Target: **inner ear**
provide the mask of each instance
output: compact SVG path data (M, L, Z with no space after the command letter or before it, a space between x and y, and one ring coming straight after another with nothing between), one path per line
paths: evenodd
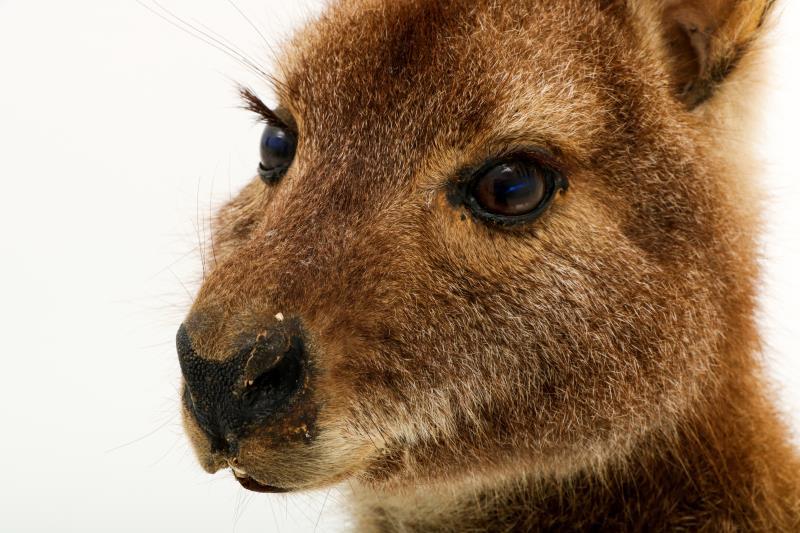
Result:
M681 98L692 106L698 104L691 100L698 98L692 94L697 91L701 83L707 78L712 66L711 48L713 39L725 19L729 16L733 2L722 0L667 0L663 16L663 26L665 30L665 39L672 65L672 73L675 89Z
M716 89L733 70L748 50L774 0L661 0L661 24L675 93L689 108L693 108L710 98Z

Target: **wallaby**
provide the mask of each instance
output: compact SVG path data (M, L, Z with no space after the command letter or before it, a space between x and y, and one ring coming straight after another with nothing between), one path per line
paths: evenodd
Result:
M251 90L242 90L246 105L265 122L258 175L215 217L213 264L176 339L184 381L182 401L185 427L205 470L231 469L243 486L261 492L302 491L350 481L356 529L365 531L800 531L800 463L764 378L755 314L758 285L759 188L769 186L749 150L764 34L776 12L770 0L342 0L290 40L272 81L279 106L269 109Z

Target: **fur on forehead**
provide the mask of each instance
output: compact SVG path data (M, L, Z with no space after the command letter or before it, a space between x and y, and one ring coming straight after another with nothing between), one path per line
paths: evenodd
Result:
M728 80L751 65L750 48L771 1L765 0L473 0L344 0L296 35L278 73L281 118L290 113L298 142L291 167L278 183L252 182L217 215L213 264L186 322L193 353L222 364L251 348L247 340L286 315L303 323L309 395L238 444L237 466L262 483L292 489L322 487L346 478L358 481L357 492L375 496L362 505L379 524L390 510L384 495L397 496L398 523L417 523L404 489L445 485L483 516L463 519L463 507L424 495L429 504L453 514L452 527L411 527L407 530L529 530L490 514L466 489L469 479L502 492L497 478L513 478L527 502L509 514L562 518L562 524L582 524L590 505L600 518L619 507L621 530L638 530L632 519L690 527L698 522L696 500L715 511L726 492L747 510L765 493L748 468L730 469L745 462L797 465L769 408L760 406L754 313L757 263L750 172L724 123L742 118L730 109L751 104ZM512 148L543 148L564 170L570 186L535 223L502 229L486 225L446 194L461 170ZM191 418L186 425L207 470L225 466ZM583 478L566 510L536 504ZM739 519L743 530L760 530L760 517ZM314 414L312 427L294 427L297 415ZM614 492L615 475L628 489Z
M464 150L493 138L509 142L548 143L575 157L587 157L596 145L595 136L609 126L609 118L615 114L608 94L620 91L632 94L625 82L638 84L641 76L611 80L600 74L616 63L618 73L643 67L635 56L636 46L619 46L630 39L627 19L601 2L525 2L404 0L390 3L368 0L341 3L297 36L283 63L282 103L295 115L312 152L331 148L341 153L352 147L354 153L367 142L373 161L382 143L387 145L382 153L392 162L418 160L432 147L453 147ZM658 83L658 72L651 73Z

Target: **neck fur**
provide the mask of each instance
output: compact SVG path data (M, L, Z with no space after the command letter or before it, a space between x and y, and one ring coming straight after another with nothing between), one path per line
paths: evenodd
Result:
M717 394L700 409L695 410L674 431L650 434L623 458L601 469L582 470L567 478L541 478L531 471L500 479L469 479L460 483L420 486L404 491L379 491L363 487L356 489L357 513L360 531L422 531L459 532L476 531L650 531L657 530L760 531L800 531L800 486L797 481L800 464L786 437L786 431L756 379L737 377L736 382L721 386Z

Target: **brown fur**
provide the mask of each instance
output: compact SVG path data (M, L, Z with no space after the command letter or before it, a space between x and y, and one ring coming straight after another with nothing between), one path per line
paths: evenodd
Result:
M258 334L281 314L301 319L310 336L314 369L302 413L315 419L311 440L297 436L291 417L242 441L236 462L260 483L300 490L353 480L359 527L366 531L437 531L604 530L800 531L800 465L762 377L759 336L753 319L758 282L756 239L759 225L755 186L762 179L740 138L758 74L759 39L772 3L766 0L530 0L348 0L336 4L296 37L285 58L277 83L283 113L297 123L301 144L290 172L274 187L255 179L218 215L214 241L216 263L204 282L186 324L197 352L209 360L226 361L242 338ZM547 149L566 172L571 188L536 222L512 229L490 228L447 200L447 185L461 171L500 153L531 147ZM211 472L227 465L187 412L185 423L203 465Z

